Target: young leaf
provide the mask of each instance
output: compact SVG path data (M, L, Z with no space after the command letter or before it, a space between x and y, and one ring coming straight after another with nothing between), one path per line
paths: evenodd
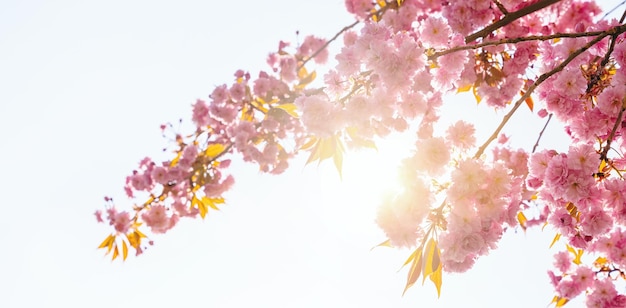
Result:
M311 151L311 153L306 163L307 164L319 159L321 150L320 151L322 142L323 144L323 139L317 139L315 145Z
M222 144L210 144L205 151L205 155L210 158L213 158L219 155L225 150L225 146Z
M534 103L534 102L531 96L529 96L526 100L525 98L525 102L529 108L531 112L533 111ZM524 91L520 91L520 95L522 96L526 93Z
M295 111L297 108L295 104L291 103L286 103L288 104L284 104L276 106L275 108L281 109L288 113L290 115L295 118L299 118L299 115Z
M128 247L125 241L122 241L122 248L123 260L127 260L126 259L128 255Z
M561 235L560 233L557 233L554 238L552 242L549 247L549 248L553 248L551 247L560 239Z
M119 253L118 247L116 243L114 246L115 246L113 251L112 260L114 260L118 257Z
M207 205L206 205L194 195L192 198L191 204L192 208L198 208L200 215L203 219L204 219L208 211Z
M442 268L441 264L440 264L437 270L436 270L429 276L430 280L434 283L437 289L438 294L438 298L440 297L442 281Z
M109 248L109 252L111 248L110 248L112 244L113 244L115 240L115 236L111 234L98 246L98 249L105 248L105 247Z
M215 198L209 198L205 196L206 197L203 197L201 201L205 206L207 205L215 210L219 210L219 209L216 205L216 203L224 203L224 202L223 198L219 198L213 199Z
M370 251L371 251L376 248L379 247L388 247L393 248L389 239L386 240L375 246L370 249Z
M527 219L523 213L523 212L520 211L517 215L518 222L519 222L521 227L524 231L525 232L527 228L526 223L527 223Z
M422 271L422 247L420 247L414 251L413 256L413 261L409 270L407 278L407 282L404 290L402 295L404 295L407 290L416 282L420 275Z
M310 148L314 145L315 145L318 140L316 137L312 136L310 136L307 142L300 147L300 150L306 150Z
M435 240L431 238L428 243L426 247L424 252L423 263L422 268L423 266L423 279L422 284L424 284L426 277L427 277L438 269L440 265L440 251Z

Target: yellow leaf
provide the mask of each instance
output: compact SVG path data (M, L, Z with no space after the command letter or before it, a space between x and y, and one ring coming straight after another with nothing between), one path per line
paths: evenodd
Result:
M553 248L551 247L560 239L561 235L560 233L557 233L554 238L552 242L549 247L549 248Z
M126 236L131 247L138 249L140 245L141 241L141 235L136 231L134 232L126 235Z
M403 294L404 295L407 290L412 286L413 286L419 277L422 271L422 264L423 266L422 257L422 251L420 246L413 254L415 255L407 276L407 281Z
M457 93L467 92L468 91L472 88L472 84L468 84L468 85L460 87L457 89Z
M217 199L209 198L205 196L205 197L202 198L202 203L206 205L205 206L207 205L215 210L219 210L219 209L216 205L216 203L220 203L224 203L222 199ZM220 202L219 202L220 200L222 201Z
M205 151L205 155L210 158L212 158L216 157L221 154L222 154L225 149L225 146L222 144L212 144L206 147L208 148Z
M438 295L438 299L440 296L442 281L442 268L441 264L440 264L437 270L436 270L430 275L430 279L435 285L437 289Z
M608 259L604 257L598 257L594 262L594 266L599 268L603 267L607 262L608 264Z
M123 260L127 260L126 259L128 255L128 247L125 241L122 241L122 246Z
M554 303L556 303L555 307L563 307L569 300L566 298L562 298L558 296L554 296L552 301L551 304Z
M518 223L519 221L520 225L524 231L525 233L527 226L526 227L527 219L523 213L523 212L520 211L517 215Z
M388 239L375 246L370 249L370 251L378 247L391 247L392 249L393 245L392 247L390 240Z
M297 84L296 89L303 89L310 83L315 80L316 76L316 72L314 70L313 72L304 78L300 79L300 81L298 85Z
M308 74L308 72L304 66L303 66L298 70L297 74L299 79L301 79L305 78Z
M290 115L295 118L299 118L299 115L295 112L297 108L295 104L291 103L286 103L288 104L284 104L276 106L275 108L281 109L285 111Z
M378 4L381 8L385 7L387 3L385 2L387 1L382 0L378 0L377 2Z
M571 246L570 245L566 245L567 250L574 255L574 259L571 261L575 264L579 265L582 263L581 260L582 254L585 252L581 249L575 249Z
M482 98L481 97L477 92L477 88L475 85L472 89L473 94L476 100L477 104L479 104Z
M336 168L339 174L341 180L342 178L342 168L343 154L341 150L337 150L333 156L333 160ZM337 142L340 142L338 139Z
M112 260L114 260L118 257L119 253L119 251L117 246L116 244L113 251Z
M307 164L319 159L320 155L320 152L321 144L323 140L320 139L316 141L315 145L311 151L311 153L306 163Z
M203 219L204 219L208 211L208 209L206 205L194 195L192 198L192 202L191 200L192 207L198 208L200 215Z
M98 246L98 250L99 249L107 247L110 247L115 240L115 236L111 234ZM110 251L110 248L109 249Z
M422 284L424 284L426 278L437 270L441 264L440 263L440 251L435 240L431 238L428 243L426 247L424 252L423 263L422 268L423 266L423 279Z
M180 159L182 155L182 151L179 151L176 156L170 163L170 167L172 167L176 166L176 165Z
M305 144L300 147L300 150L306 150L310 148L316 143L318 139L316 137L312 136L310 136L308 141Z
M336 148L335 137L335 136L327 138L321 140L320 155L319 159L320 161L324 160L333 156Z

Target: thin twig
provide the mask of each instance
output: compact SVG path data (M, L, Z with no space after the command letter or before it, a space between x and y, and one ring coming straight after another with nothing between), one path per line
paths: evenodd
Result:
M505 26L518 19L524 16L535 12L562 0L543 0L525 7L517 11L507 14L501 19L474 33L470 35L465 38L465 42L468 43L472 42L479 38L485 37L490 33L500 28Z
M497 0L493 0L493 1L500 11L505 15L509 14L508 10L500 3L501 2Z
M474 156L475 159L479 158L484 152L490 143L495 140L502 129L515 112L539 85L556 73L564 69L575 58L609 35L613 34L614 32L609 30L592 40L582 47L572 53L559 65L553 69L541 75L516 102L513 107L503 118L500 124L489 138L479 148Z
M539 144L539 142L550 121L553 115L554 114L549 114L548 118L543 128L540 132L538 137L534 145L531 153L534 153L536 150Z
M621 126L623 114L626 108L622 107L619 113L615 123L609 136L606 141L606 143L600 156L600 160L602 161L607 160L607 155L610 148L611 143L613 140L615 136L618 126Z
M618 9L618 8L626 3L626 0L623 1L619 4L606 13L601 19L604 19L610 14L614 11ZM622 22L621 20L620 23Z
M345 27L337 33L323 45L317 50L309 57L302 61L300 65L298 66L297 71L301 69L306 63L315 57L330 45L333 41L337 39L340 35L356 26L356 25L360 23L360 20L356 20L356 21L349 25Z
M551 35L539 36L518 37L514 38L506 38L495 41L488 41L477 44L459 46L445 50L439 51L430 56L428 60L433 60L441 56L458 51L475 49L487 46L492 46L506 44L513 44L526 41L544 41L559 38L572 38L596 36L607 32L605 31L593 31L595 32L571 33L556 33ZM626 25L623 25L615 27L617 33L621 33L625 31Z

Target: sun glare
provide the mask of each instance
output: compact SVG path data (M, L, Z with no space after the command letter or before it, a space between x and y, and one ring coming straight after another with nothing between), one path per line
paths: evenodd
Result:
M410 134L397 134L376 142L378 150L371 149L349 150L344 156L342 178L341 180L332 162L322 164L320 175L323 198L327 204L332 207L332 215L343 217L341 228L355 231L361 225L365 224L370 228L379 206L386 195L400 191L401 185L398 175L401 160L409 156L414 145L415 138Z

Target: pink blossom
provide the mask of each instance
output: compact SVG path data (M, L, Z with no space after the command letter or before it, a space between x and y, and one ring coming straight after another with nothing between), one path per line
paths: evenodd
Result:
M142 214L141 218L143 219L147 226L151 228L152 232L157 233L165 233L175 225L179 219L177 215L175 214L168 216L166 207L162 205L157 205L150 207L150 209Z
M430 16L423 21L421 25L420 39L430 47L436 48L443 47L447 46L451 31L448 25L442 18Z
M130 214L126 211L118 212L113 208L107 209L107 219L109 220L109 224L113 226L116 231L123 234L127 233L130 227L132 222L130 218Z
M193 106L193 110L192 121L197 125L195 126L202 127L207 126L209 122L209 109L205 102L205 101L198 99L194 105Z
M460 149L468 149L474 146L476 140L474 135L475 131L474 125L470 123L463 121L458 121L446 130L447 135L446 136L453 146L457 147Z
M587 235L593 236L597 236L603 234L607 232L612 228L613 222L611 218L605 211L598 207L596 207L587 213L581 214L581 224L583 232Z
M554 265L560 272L565 273L568 271L571 266L572 262L573 259L571 254L567 251L563 251L556 253L554 256L555 260L554 261Z
M450 159L450 154L447 146L443 138L437 137L435 138L431 138L419 140L416 144L416 152L414 158L416 161L415 165L419 170L423 170L432 175L438 175L443 169Z

